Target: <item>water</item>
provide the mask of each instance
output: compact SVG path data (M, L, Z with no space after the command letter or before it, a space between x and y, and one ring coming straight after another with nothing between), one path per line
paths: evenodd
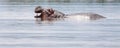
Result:
M66 20L53 21L47 22L36 22L34 18L33 18L35 14L34 13L34 8L38 5L0 5L0 41L0 48L120 48L120 15L119 17L120 9L120 4L99 4L95 3L91 4L87 4L75 3L77 4L70 3L60 4L58 3L54 4L50 3L52 4L37 4L45 7L51 7L55 9L63 12L67 14L83 12L90 12L97 13L106 17L108 18L104 19L92 21L88 20L79 20L79 17L78 19Z

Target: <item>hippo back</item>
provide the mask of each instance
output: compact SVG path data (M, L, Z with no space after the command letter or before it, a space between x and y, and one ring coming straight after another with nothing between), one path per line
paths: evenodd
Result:
M53 17L54 16L56 18L64 17L65 15L65 14L59 11L55 10L54 11Z

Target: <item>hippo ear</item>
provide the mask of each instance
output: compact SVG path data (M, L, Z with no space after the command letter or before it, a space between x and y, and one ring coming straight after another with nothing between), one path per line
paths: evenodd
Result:
M52 9L47 9L48 13L49 14L53 14L54 12L54 10Z
M54 12L54 10L52 9L50 9L51 14L55 13Z

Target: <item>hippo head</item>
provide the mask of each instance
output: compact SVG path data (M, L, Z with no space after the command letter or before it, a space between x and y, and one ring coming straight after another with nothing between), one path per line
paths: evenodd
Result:
M36 18L37 21L40 17L41 20L46 20L51 18L51 16L55 16L52 14L54 14L54 10L51 8L46 9L39 6L35 8L35 12L37 15L33 17Z
M41 6L37 6L35 9L36 16L33 17L36 18L40 18L40 14L43 12L43 8Z

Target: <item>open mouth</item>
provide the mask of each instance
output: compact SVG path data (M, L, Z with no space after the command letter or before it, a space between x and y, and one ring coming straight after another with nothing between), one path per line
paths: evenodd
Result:
M33 17L35 18L40 18L41 13L38 13L39 14Z
M42 13L38 13L38 16L42 15L40 14Z

